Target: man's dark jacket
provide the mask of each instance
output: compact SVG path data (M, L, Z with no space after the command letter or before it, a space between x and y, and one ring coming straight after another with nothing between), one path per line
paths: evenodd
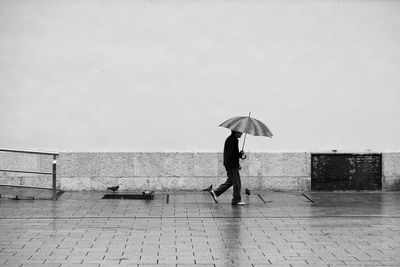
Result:
M226 168L239 168L239 161L240 155L238 147L238 142L239 144L238 138L234 136L236 135L233 133L225 140L223 159L223 163Z

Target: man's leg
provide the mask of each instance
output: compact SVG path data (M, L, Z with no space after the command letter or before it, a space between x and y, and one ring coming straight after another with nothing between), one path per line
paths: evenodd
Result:
M219 196L229 189L232 185L232 181L230 177L229 178L229 174L228 177L225 182L218 187L214 192L218 198L218 196Z
M241 182L240 178L239 169L237 168L231 168L227 170L227 171L233 186L233 195L232 204L235 204L241 202L241 193L240 195L241 187Z

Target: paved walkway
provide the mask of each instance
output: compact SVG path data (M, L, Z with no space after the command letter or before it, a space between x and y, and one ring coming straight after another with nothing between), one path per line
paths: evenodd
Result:
M156 192L154 200L109 200L101 199L106 192L65 192L57 201L45 200L20 200L0 199L0 266L204 266L400 266L400 193L294 193L254 192L249 196L242 197L249 204L242 207L230 206L230 190L220 198L220 203L216 204L207 192Z

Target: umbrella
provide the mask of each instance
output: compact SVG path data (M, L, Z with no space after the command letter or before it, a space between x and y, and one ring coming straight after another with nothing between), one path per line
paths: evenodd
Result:
M246 138L246 134L250 134L256 136L261 136L272 137L273 135L272 133L266 125L260 121L254 118L251 118L251 113L250 111L249 116L240 116L229 119L219 125L220 126L230 129L234 131L245 133L245 135L242 150L243 150Z

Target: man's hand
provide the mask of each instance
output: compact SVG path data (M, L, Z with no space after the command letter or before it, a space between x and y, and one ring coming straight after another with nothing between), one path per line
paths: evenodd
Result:
M242 159L246 159L247 156L246 156L244 151L242 150L238 153L240 153L240 158Z

